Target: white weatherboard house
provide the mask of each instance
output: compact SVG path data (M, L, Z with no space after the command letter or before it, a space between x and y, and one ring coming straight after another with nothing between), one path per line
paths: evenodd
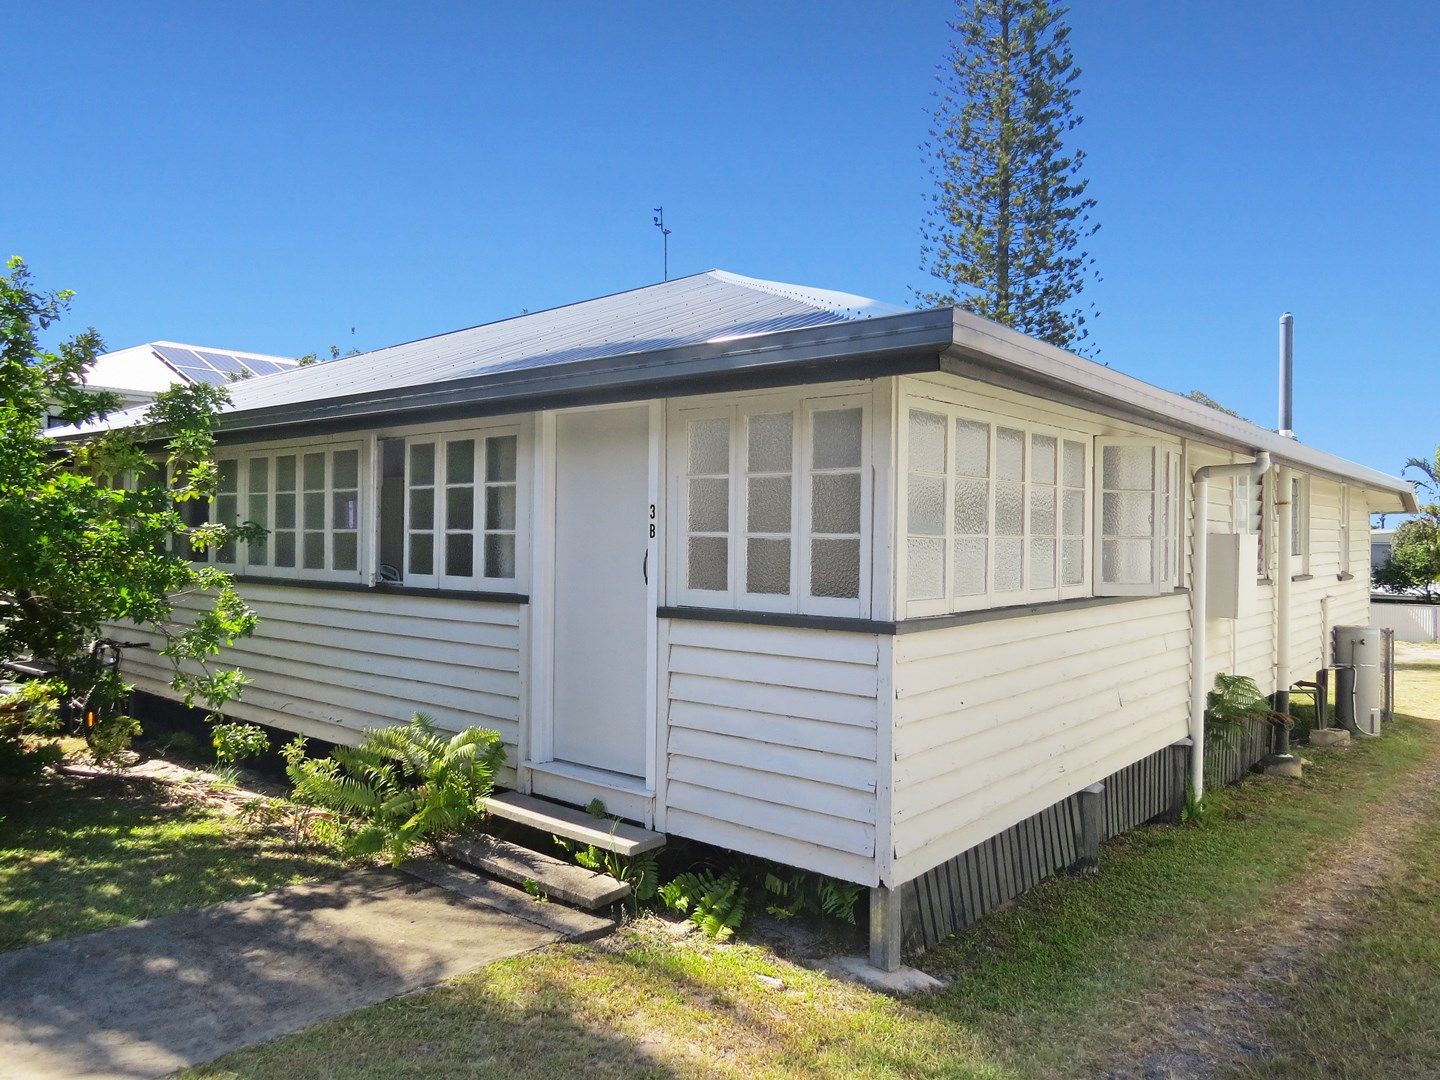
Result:
M231 655L253 680L234 716L339 742L422 709L449 727L495 727L508 746L504 785L572 806L600 798L611 812L656 829L871 886L872 955L893 965L901 942L923 944L1075 857L1097 827L1075 801L1109 784L1101 827L1111 833L1164 811L1176 796L1144 778L1182 776L1204 694L1219 671L1253 676L1268 693L1324 665L1330 626L1366 622L1370 513L1415 510L1409 485L951 308L908 311L848 295L710 272L237 384L223 426L218 517L258 520L272 530L266 542L223 554L262 623ZM141 690L169 694L157 659L135 652L128 665Z

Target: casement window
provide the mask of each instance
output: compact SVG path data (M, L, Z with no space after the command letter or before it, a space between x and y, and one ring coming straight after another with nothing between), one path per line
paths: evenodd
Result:
M1266 493L1269 487L1263 477L1254 482L1247 474L1234 477L1234 503L1232 513L1232 523L1237 532L1257 536L1256 555L1256 565L1257 579L1266 579L1268 575L1267 543L1269 530L1265 526Z
M1179 452L1173 447L1141 438L1097 438L1097 543L1095 585L1096 595L1155 595L1173 586L1179 574Z
M516 581L519 432L513 428L479 432L445 433L380 440L381 481L379 556L380 580L419 587L462 589L513 588Z
M676 600L689 605L841 615L862 615L868 590L868 530L870 497L865 405L860 398L771 398L725 406L681 411L671 452L677 509Z
M1292 559L1291 574L1304 575L1310 573L1310 480L1308 476L1292 476L1290 480L1291 528L1289 542Z
M361 576L360 532L362 476L360 443L295 448L246 450L235 457L217 457L217 485L214 499L185 512L191 525L211 520L230 525L251 521L267 530L265 537L242 543L230 542L209 553L208 560L241 573L269 576L358 581Z
M903 555L906 617L915 617L1015 603L1039 602L1086 594L1089 587L1089 510L1090 437L979 414L928 401L907 406L903 466L906 482Z

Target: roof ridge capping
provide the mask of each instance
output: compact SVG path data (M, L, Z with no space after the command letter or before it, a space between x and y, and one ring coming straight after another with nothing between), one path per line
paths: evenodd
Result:
M745 276L716 268L705 272L707 276L738 286L748 288L814 307L851 320L909 313L917 309L875 300L861 295Z

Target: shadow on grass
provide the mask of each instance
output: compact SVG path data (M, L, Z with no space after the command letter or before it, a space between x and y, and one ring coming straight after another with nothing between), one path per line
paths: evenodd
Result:
M170 785L144 778L72 777L61 775L0 807L0 952L223 900L337 871L339 865L324 855L287 850L277 839L247 827L207 807L177 801Z

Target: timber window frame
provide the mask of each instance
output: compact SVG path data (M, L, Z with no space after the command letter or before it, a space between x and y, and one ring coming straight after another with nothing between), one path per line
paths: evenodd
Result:
M1290 478L1291 530L1289 538L1292 576L1301 576L1311 574L1311 478L1307 475L1292 473Z
M896 552L898 593L897 611L906 619L1086 597L1092 594L1092 537L1093 434L959 405L935 397L906 394L901 400L896 477L900 491Z
M1352 487L1348 484L1341 484L1339 488L1339 528L1338 575L1347 576L1352 572L1353 553L1351 549L1352 537L1351 515L1352 511Z
M205 505L204 520L232 524L254 521L267 529L266 537L250 542L230 542L196 559L240 574L301 580L357 582L367 579L366 519L369 504L368 457L363 439L322 443L224 448L215 454L217 484L215 496ZM199 511L186 519L198 524Z
M861 617L869 616L873 505L869 393L846 390L825 394L794 392L750 395L718 404L677 405L673 410L668 439L670 571L667 577L670 602L680 606L826 616Z
M1182 547L1180 537L1180 447L1147 437L1099 437L1095 449L1095 596L1154 596L1173 588L1179 577Z

